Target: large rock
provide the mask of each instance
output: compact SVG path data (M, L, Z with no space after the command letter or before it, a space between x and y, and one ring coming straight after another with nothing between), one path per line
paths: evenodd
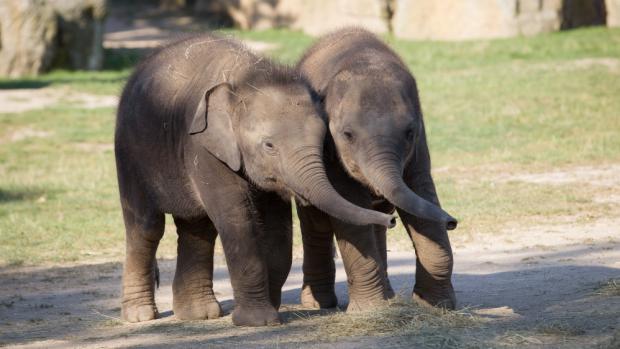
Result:
M396 36L413 39L455 40L510 37L520 35L530 35L591 25L600 25L605 23L605 7L604 0L441 0L396 0L392 25ZM608 3L619 0L607 0Z
M517 9L516 13L517 17L517 32L522 35L530 36L542 33L551 32L559 30L561 25L561 18L562 0L518 0L516 3Z
M80 70L98 70L102 68L103 62L103 38L104 22L106 14L106 0L48 0L52 5L58 16L59 35L58 45L54 65Z
M301 30L310 35L318 35L349 25L358 25L377 33L384 33L389 31L389 19L388 17L390 0L315 0L311 1L303 0L281 0L277 6L277 12L280 17L280 21L288 24L289 27Z
M38 74L50 68L54 56L55 40L57 29L56 16L51 6L43 0L1 0L0 5L0 76L17 77Z
M612 27L620 27L620 0L606 0L605 4L606 4L607 17L606 20L607 26Z
M236 27L246 30L254 29L258 30L271 28L279 26L286 26L286 23L280 23L280 18L276 11L277 0L196 0L193 6L193 10L197 13L207 14L219 18L226 18Z
M493 38L514 36L518 34L516 0L444 0L440 1L432 0L395 0L394 15L392 23L394 33L397 37L412 39L459 40L479 38Z
M16 77L40 74L56 66L70 69L89 70L101 69L103 62L103 23L106 12L106 0L0 0L0 76Z
M194 11L220 17L225 16L229 18L236 27L243 29L264 29L276 27L285 27L300 30L312 35L318 35L348 25L359 25L375 32L382 33L389 31L389 22L387 13L389 0L314 0L310 1L304 0L197 0L194 4Z

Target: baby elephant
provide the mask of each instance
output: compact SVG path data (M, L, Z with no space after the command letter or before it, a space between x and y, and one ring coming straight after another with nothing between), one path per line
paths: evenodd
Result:
M440 208L430 169L430 160L421 108L415 80L402 60L385 44L371 33L359 28L345 28L323 37L307 51L298 66L324 102L332 142L327 149L332 149L333 158L326 162L330 178L341 194L358 205L389 212L396 208L413 242L417 258L416 281L412 297L421 303L453 308L456 301L451 281L453 258L447 231L456 227L458 221ZM337 303L334 291L334 265L331 256L333 236L335 232L349 279L350 310L367 309L371 303L380 303L393 295L387 276L385 229L378 227L361 227L340 222L312 208L299 208L299 214L304 244L304 284L301 302L311 307L331 307Z
M277 65L248 51L235 41L208 34L179 41L161 49L147 58L138 66L125 87L119 104L115 137L115 150L121 202L126 230L126 258L124 266L122 294L122 317L131 323L157 318L154 296L155 252L164 231L164 213L172 214L178 233L178 259L173 285L173 310L179 319L205 319L219 317L222 311L212 291L212 256L216 234L221 236L235 297L232 319L235 325L262 325L278 323L281 288L290 270L291 258L291 195L318 207L331 215L359 224L394 225L392 216L354 206L338 195L328 181L322 161L322 155L326 126L320 117L308 87L295 70Z

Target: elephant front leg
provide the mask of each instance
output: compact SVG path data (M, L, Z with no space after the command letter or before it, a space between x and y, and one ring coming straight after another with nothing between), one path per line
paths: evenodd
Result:
M269 295L269 282L267 265L258 248L258 243L251 229L239 227L222 227L219 231L221 236L233 289L235 305L232 315L233 324L240 326L260 326L280 324L279 316Z
M303 245L303 282L301 296L301 303L304 308L315 309L336 307L338 302L334 287L335 281L335 270L333 236L334 236L329 216L312 206L302 206L298 204L297 211L300 223Z
M335 222L336 232L336 236L347 276L349 289L349 304L347 308L348 312L362 311L385 306L387 302L385 286L385 274L382 261L376 241L375 234L372 226L356 226L339 222Z
M395 297L395 293L391 285L388 274L387 248L387 228L380 226L374 226L375 237L376 239L378 252L380 256L381 266L383 272L384 282L385 296L387 299L391 299Z
M442 224L418 218L401 210L397 210L412 241L416 254L416 280L412 295L413 299L420 304L442 307L453 310L456 306L456 298L451 279L453 266L453 255L447 231ZM422 124L421 133L413 161L406 170L404 179L408 186L418 195L436 205L440 205L434 182L431 175L431 162L424 127Z
M373 226L379 255L381 258L382 267L384 274L385 286L384 284L386 298L391 299L395 297L395 294L391 285L388 274L387 245L387 228L382 226ZM372 209L388 214L393 214L396 208L386 200L375 198L372 204Z
M261 230L255 215L254 204L244 194L228 192L227 198L211 201L220 205L216 208L211 206L214 214L210 214L222 241L234 295L235 305L232 315L233 324L240 326L260 326L280 324L278 312L272 304L269 294L269 281L267 264L260 250L259 240L261 235Z
M261 253L264 257L268 269L269 289L269 297L274 308L279 309L281 302L281 298L282 288L287 278L291 268L292 262L292 208L290 200L283 200L279 194L263 192L256 193L257 212L261 223L261 236L259 239Z
M154 292L157 275L155 256L158 245L164 231L164 215L146 210L136 209L128 206L127 202L123 202L123 211L126 229L126 255L123 270L121 315L124 320L131 322L141 322L155 319L158 315L154 297Z
M208 217L189 221L178 217L174 217L178 235L178 252L176 268L173 284L173 308L175 316L179 319L186 320L214 319L221 317L222 311L213 291L213 268L214 248L217 232Z
M451 246L446 229L438 223L420 219L400 210L399 214L413 243L416 254L416 268L415 285L412 294L413 299L417 302L424 305L437 306L453 310L456 306L456 298L451 279L453 266L453 258Z

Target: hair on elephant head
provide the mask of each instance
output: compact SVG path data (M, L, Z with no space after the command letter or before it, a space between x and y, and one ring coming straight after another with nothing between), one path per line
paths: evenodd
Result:
M207 89L201 96L196 108L192 112L189 134L234 171L243 169L250 180L260 189L278 192L284 197L295 196L342 220L361 225L378 224L393 228L395 224L395 217L355 206L344 199L335 191L327 178L322 160L324 138L327 130L317 104L305 82L296 71L284 68L270 68L267 75L259 70L245 76L234 83L221 83Z

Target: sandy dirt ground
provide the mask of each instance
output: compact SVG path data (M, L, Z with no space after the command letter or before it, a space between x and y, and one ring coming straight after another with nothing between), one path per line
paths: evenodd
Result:
M612 217L578 225L568 220L564 223L526 227L510 227L492 234L470 238L452 234L455 253L454 283L460 307L483 321L467 333L471 347L586 348L604 346L620 328L620 295L600 294L601 286L613 279L620 279L620 217ZM407 340L399 336L383 335L376 337L339 338L322 341L305 341L306 325L320 320L322 315L298 310L301 279L301 260L296 260L284 289L282 315L285 325L265 328L241 328L233 326L229 315L217 320L180 323L171 312L171 285L175 260L160 260L162 283L157 293L157 303L163 318L143 324L128 324L118 321L121 274L121 262L40 267L0 268L0 345L18 348L55 348L78 347L96 348L125 347L240 347L352 348L380 346L399 348L408 346ZM395 289L407 297L411 292L415 271L414 256L412 252L389 252L390 277ZM232 294L226 268L221 259L216 267L214 289L226 313L232 309ZM346 278L342 265L338 260L337 289L341 306L347 305Z

